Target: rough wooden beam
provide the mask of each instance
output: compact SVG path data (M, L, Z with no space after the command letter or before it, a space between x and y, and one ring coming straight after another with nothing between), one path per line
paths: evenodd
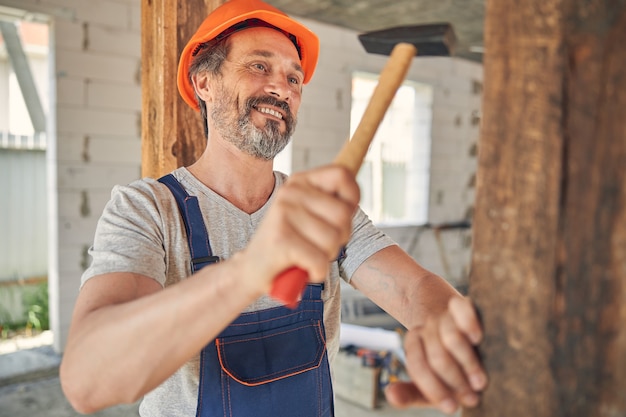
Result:
M176 85L178 59L186 43L209 12L224 2L224 0L142 0L142 176L146 176L156 178L178 167L191 164L197 159L205 148L206 142L200 117L198 113L189 108L179 96Z
M464 411L465 416L589 417L626 415L626 202L626 2L606 0L504 0L487 2L485 39L483 123L480 147L470 292L482 313L486 336L481 350L491 381L479 409Z

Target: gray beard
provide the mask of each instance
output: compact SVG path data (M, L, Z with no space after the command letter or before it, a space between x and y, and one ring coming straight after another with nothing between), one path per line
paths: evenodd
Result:
M267 120L262 128L256 127L252 122L250 116L253 106L267 101L259 98L252 98L247 100L245 110L240 113L236 123L232 123L227 116L231 113L233 100L224 100L212 108L210 116L216 129L223 138L234 145L243 152L253 157L268 161L274 159L289 143L297 122L296 118L289 117L285 120L286 128L284 133L280 133L280 123L274 120ZM235 109L239 108L235 105Z
M262 129L257 128L250 120L249 113L239 118L238 125L242 136L239 137L238 143L231 142L244 152L252 156L265 160L273 160L287 145L291 139L291 132L287 131L281 134L279 130L280 126L279 122L272 120L268 120Z

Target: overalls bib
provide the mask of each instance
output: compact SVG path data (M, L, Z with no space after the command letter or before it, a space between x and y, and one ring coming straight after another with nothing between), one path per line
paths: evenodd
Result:
M218 335L216 339L203 348L200 355L200 366L197 417L334 417L333 396L323 321L322 285L308 285L297 308L293 309L282 306L254 312L243 313ZM212 255L208 236L196 197L190 196L170 173L158 180L171 190L177 202L186 230L192 259L191 265L193 273L205 266L219 261L219 257Z

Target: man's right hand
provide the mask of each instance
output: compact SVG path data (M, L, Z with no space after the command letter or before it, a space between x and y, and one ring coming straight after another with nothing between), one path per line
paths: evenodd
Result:
M258 285L263 292L269 291L275 277L287 269L295 266L307 272L312 282L322 282L327 275L329 262L334 259L341 248L349 239L352 231L352 219L360 198L359 188L353 175L345 168L332 165L292 175L277 192L271 206L255 235L243 252L247 263L252 269L246 278L254 281L250 285Z

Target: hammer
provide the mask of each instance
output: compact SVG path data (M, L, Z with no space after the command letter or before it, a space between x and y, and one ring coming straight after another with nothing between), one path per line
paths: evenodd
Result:
M350 140L345 143L332 163L346 167L356 177L367 151L382 120L398 89L405 79L413 57L418 56L447 56L451 54L455 38L451 25L447 23L413 26L404 26L360 34L359 39L367 52L381 54L390 56L379 77L379 81L360 121ZM275 278L270 291L271 296L292 308L296 307L308 281L308 273L297 267L290 267Z

